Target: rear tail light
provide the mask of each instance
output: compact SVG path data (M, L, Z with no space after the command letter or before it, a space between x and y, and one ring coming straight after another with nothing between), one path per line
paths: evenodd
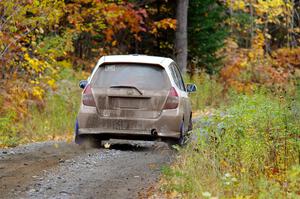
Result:
M95 107L96 106L92 92L90 84L88 84L85 88L83 92L82 98L83 104L87 106L91 106Z
M164 106L164 109L175 109L177 108L179 103L179 99L178 94L175 88L173 87L172 87L169 92L168 97Z

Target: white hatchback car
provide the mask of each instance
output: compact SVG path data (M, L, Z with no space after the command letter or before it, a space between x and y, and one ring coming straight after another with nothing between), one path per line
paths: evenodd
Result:
M111 138L118 139L127 139L150 140L160 139L165 140L173 139L177 140L179 144L183 144L186 132L192 129L192 111L188 93L196 91L196 86L192 84L185 85L181 74L176 63L171 58L140 55L115 55L101 57L88 80L82 80L79 85L83 89L81 104L76 123L75 137L75 141L79 143L87 139L92 139L97 141L106 140Z

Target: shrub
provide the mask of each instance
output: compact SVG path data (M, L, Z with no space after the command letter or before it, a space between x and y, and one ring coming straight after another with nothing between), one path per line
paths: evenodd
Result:
M9 146L16 146L19 140L18 136L17 135L17 129L14 120L16 116L16 113L10 110L3 114L2 115L4 116L1 116L0 121L0 147Z
M58 88L56 91L50 92L48 94L45 101L46 106L41 108L38 106L32 106L30 110L31 116L24 121L23 138L29 141L40 141L54 139L71 139L73 134L73 129L77 112L79 107L80 97L80 89L78 86L79 79L82 78L81 75L75 75L75 72L71 69L64 69L60 74L60 80L58 83Z
M198 75L196 75L191 78L185 77L185 82L191 82L197 85L197 92L195 93L190 94L192 103L193 109L194 110L202 109L210 107L217 107L223 102L224 102L223 88L222 84L217 81L218 77L216 76L211 76L205 73L201 73Z
M234 95L231 99L231 103L227 106L220 109L209 116L203 117L199 123L200 128L195 130L193 133L197 138L181 151L177 164L173 165L169 172L165 172L166 176L169 180L165 185L167 191L176 191L189 198L199 198L215 196L225 198L242 197L265 198L294 198L299 197L300 190L298 185L300 177L300 171L299 167L300 159L300 129L299 116L300 110L296 100L291 100L284 98L275 98L263 93L259 93L251 96L245 95Z
M59 79L57 83L57 89L48 91L46 94L45 99L38 103L31 103L27 110L26 118L18 119L17 115L14 110L14 109L1 113L0 124L0 147L15 146L19 144L38 141L53 140L63 139L64 140L68 140L72 139L73 133L73 129L77 112L79 107L80 97L80 89L78 86L79 79L83 79L84 74L66 68L59 73Z

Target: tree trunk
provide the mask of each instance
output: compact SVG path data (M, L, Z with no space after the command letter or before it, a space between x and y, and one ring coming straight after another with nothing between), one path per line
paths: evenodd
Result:
M179 65L180 69L182 72L186 72L187 61L188 47L187 28L188 8L188 0L177 0L177 9L176 13L177 23L177 27L175 37L175 52L177 64Z

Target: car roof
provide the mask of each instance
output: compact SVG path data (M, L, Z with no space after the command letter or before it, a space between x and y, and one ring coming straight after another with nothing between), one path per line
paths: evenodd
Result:
M98 66L99 66L106 63L135 63L152 64L159 65L165 68L166 67L167 67L171 64L169 63L175 62L171 59L166 57L152 56L144 55L134 54L132 55L114 55L104 56L100 58L98 62Z

